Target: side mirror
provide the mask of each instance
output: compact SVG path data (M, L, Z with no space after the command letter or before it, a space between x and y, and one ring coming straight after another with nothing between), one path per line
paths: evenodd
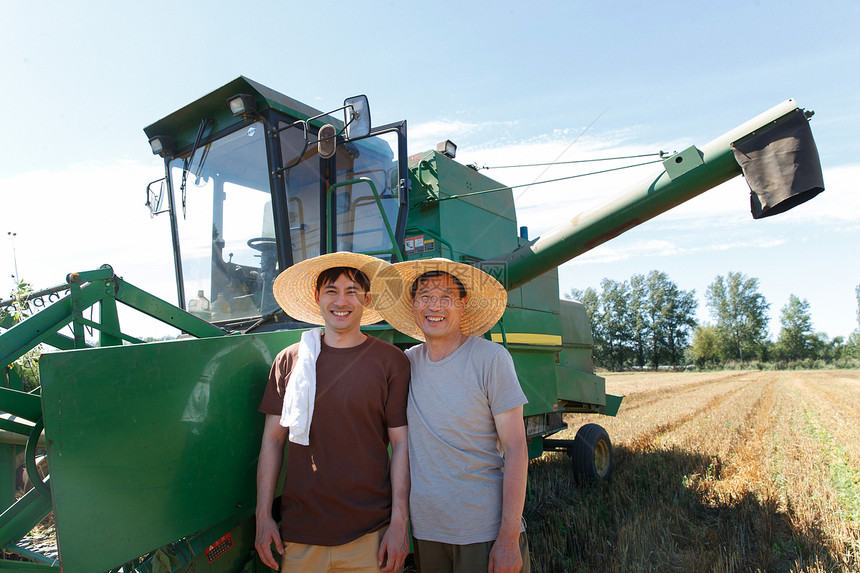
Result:
M344 122L347 140L359 138L369 135L371 126L368 98L364 95L347 98L344 102Z

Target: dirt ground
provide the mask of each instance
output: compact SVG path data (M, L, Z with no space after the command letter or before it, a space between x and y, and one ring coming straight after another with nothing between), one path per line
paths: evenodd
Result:
M710 373L627 373L606 375L607 393L625 395L618 417L568 416L569 429L554 437L572 439L580 426L588 422L602 424L612 438L615 464L612 482L589 487L574 482L567 455L550 453L530 463L530 493L525 512L532 551L532 571L546 573L591 571L860 571L860 371L734 371Z

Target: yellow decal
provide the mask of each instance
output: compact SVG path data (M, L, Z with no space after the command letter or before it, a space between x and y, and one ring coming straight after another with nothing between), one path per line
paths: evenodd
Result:
M558 335L527 333L507 333L506 337L508 344L525 344L547 346L562 346L562 337ZM503 339L501 333L491 333L492 342L502 343Z

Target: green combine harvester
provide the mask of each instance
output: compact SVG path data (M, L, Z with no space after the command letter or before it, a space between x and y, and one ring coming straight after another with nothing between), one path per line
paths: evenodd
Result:
M606 394L604 379L593 373L591 329L582 304L559 299L558 265L743 172L751 187L753 217L775 214L802 203L823 190L820 164L808 123L809 116L790 99L701 147L691 147L664 159L662 172L641 182L602 208L580 215L537 240L519 228L511 189L455 161L451 142L408 158L406 122L373 126L366 97L348 98L342 108L323 113L242 76L144 129L154 152L164 158L165 176L147 187L147 204L152 213L171 219L177 294L175 307L124 281L109 267L69 274L64 287L35 294L56 300L17 325L5 315L0 336L0 495L7 508L0 516L0 544L5 550L0 571L263 573L254 550L255 473L263 420L257 409L274 356L310 326L282 314L271 293L277 273L303 259L334 251L360 251L392 262L436 256L480 266L508 288L508 310L487 336L510 350L528 401L523 414L532 458L548 450L564 450L572 457L572 471L586 480L609 480L613 467L610 436L597 424L585 424L572 441L550 437L566 427L566 413L617 414L622 398ZM117 301L183 331L178 340L144 343L120 329ZM8 365L39 344L54 347L40 358L41 387L27 393ZM26 548L21 540L53 511L59 559ZM415 342L382 323L367 328L368 333L405 348ZM23 496L15 486L22 467L32 485ZM86 329L98 331L98 343L87 340Z

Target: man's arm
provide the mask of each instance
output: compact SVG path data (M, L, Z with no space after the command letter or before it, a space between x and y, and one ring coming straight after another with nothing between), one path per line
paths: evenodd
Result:
M382 540L378 553L379 564L384 572L395 572L400 570L409 552L409 542L407 530L410 481L408 454L407 425L394 428L388 428L388 435L391 446L391 452L390 472L392 487L392 514L388 529Z
M523 418L523 407L519 406L493 416L505 458L503 486L502 519L497 538L492 548L489 559L489 573L518 573L523 565L519 545L521 522L526 492L528 461L528 453Z
M279 425L280 416L266 415L257 470L256 538L255 547L262 562L267 566L275 570L279 570L279 564L270 550L273 542L279 553L283 555L283 545L276 522L272 515L271 509L275 494L275 490L283 462L284 450L289 430Z

